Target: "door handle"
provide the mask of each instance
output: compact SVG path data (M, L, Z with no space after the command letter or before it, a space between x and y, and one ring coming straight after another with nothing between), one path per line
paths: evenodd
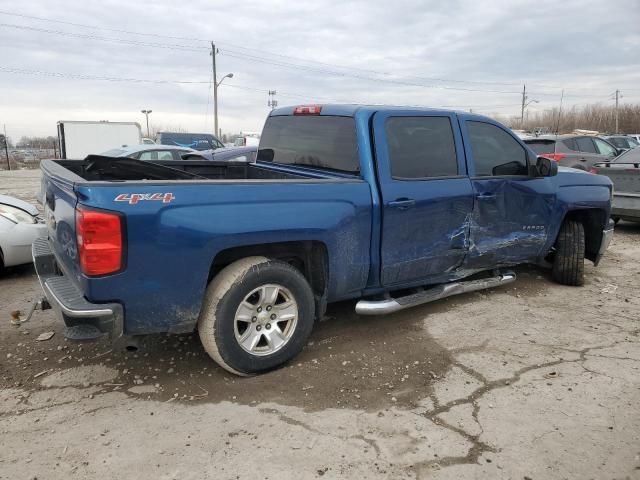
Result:
M405 210L410 208L414 206L415 205L415 201L414 199L404 198L400 198L395 200L388 203L387 206L391 207L392 208L397 208L401 210Z
M485 194L481 194L476 197L480 200L487 200L494 199L496 198L496 194L484 193Z

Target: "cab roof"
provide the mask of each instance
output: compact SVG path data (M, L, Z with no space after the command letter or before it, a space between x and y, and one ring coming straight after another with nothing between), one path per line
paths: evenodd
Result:
M461 114L470 117L482 118L486 119L487 117L481 115L471 114L467 112L441 108L418 106L369 105L356 104L303 104L281 107L271 111L270 116L287 116L294 115L295 108L302 107L322 107L319 115L334 116L344 116L353 117L360 112L371 115L377 112L410 111L423 112L441 112Z

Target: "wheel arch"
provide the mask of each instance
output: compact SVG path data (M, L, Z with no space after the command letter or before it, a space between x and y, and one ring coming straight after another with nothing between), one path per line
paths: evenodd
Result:
M217 253L212 262L209 271L207 284L224 268L234 262L243 258L254 256L262 256L287 262L300 271L309 283L313 291L316 303L316 314L319 319L324 315L326 309L329 271L327 246L323 242L317 241L293 241L239 246L223 250Z
M599 251L602 239L602 232L607 223L607 213L604 209L594 208L576 209L568 211L563 219L563 223L569 220L579 221L583 226L585 237L585 258L595 261Z

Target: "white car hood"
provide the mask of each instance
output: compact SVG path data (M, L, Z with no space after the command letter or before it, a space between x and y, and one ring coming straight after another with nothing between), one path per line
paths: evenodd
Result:
M25 211L33 216L37 216L39 212L36 207L25 201L12 197L5 195L0 195L0 204L3 204L17 208Z

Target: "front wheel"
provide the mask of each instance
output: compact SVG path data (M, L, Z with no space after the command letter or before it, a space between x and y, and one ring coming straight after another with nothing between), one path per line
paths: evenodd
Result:
M584 228L581 222L574 221L565 221L560 230L555 246L555 255L553 261L552 272L552 276L555 281L561 284L573 286L580 286L584 284L584 267L585 241Z
M221 367L237 375L245 376L260 373L276 368L297 355L302 349L312 329L314 321L314 299L312 291L304 276L295 268L284 262L263 257L248 257L233 263L222 270L208 286L198 325L199 336L206 351Z

